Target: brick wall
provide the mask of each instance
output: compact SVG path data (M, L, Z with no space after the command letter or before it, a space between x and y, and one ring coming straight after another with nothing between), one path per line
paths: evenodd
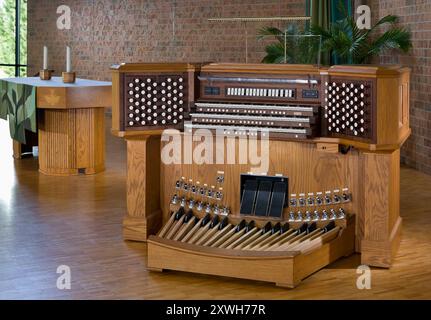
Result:
M256 30L265 24L250 24L246 26L240 23L208 23L207 18L216 17L294 15L304 15L304 0L138 0L120 1L116 0L28 0L29 13L28 22L29 74L37 73L42 62L42 45L49 45L51 66L59 73L64 69L65 46L69 44L73 48L74 68L80 77L99 79L109 79L109 65L120 62L159 61L230 61L241 62L245 61L245 29L249 35L249 61L258 61L263 55L260 47L255 40ZM413 133L403 149L402 158L405 163L420 170L431 174L431 0L376 0L360 1L356 2L368 2L372 8L373 20L388 14L398 14L401 18L401 24L412 29L414 49L411 54L404 56L390 53L380 58L380 63L399 63L412 67L411 106L411 125ZM68 31L59 31L56 27L56 8L61 4L68 4L72 10L72 29Z
M410 122L412 130L412 134L406 143L402 150L402 159L406 164L429 174L431 174L431 0L374 0L370 2L374 16L375 21L377 17L381 18L389 14L400 15L400 25L408 27L412 31L413 49L409 55L401 55L390 52L380 57L380 63L392 63L401 64L412 68L410 109Z
M29 74L34 74L39 70L42 63L42 46L47 45L50 51L50 67L61 73L65 68L65 45L71 45L73 53L73 68L80 77L99 79L110 79L109 68L112 64L121 62L182 61L212 61L245 62L245 33L248 32L249 62L257 62L263 57L262 46L257 44L256 30L267 23L252 23L224 22L220 23L208 22L207 19L214 17L304 15L306 3L302 0L131 0L124 1L116 0L28 0L28 53ZM56 28L56 8L62 4L70 6L72 13L72 30L60 31ZM281 27L280 23L274 24Z

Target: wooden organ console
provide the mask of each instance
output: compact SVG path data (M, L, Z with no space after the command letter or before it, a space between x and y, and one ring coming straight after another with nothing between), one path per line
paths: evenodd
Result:
M206 64L167 63L163 64L125 64L113 67L113 133L127 140L127 214L123 223L124 239L148 242L148 270L176 270L272 282L280 286L295 287L301 280L338 259L356 251L361 253L361 264L390 268L399 243L402 221L399 212L399 182L400 148L410 134L409 121L409 91L410 69L393 66L338 66L319 68L310 65ZM220 162L199 164L192 162L166 164L161 161L161 151L169 142L160 139L163 129L179 129L181 140L202 129L221 134L223 139L212 138L214 154L222 152L226 161L226 152L233 144L236 161L241 155L240 143L248 136L260 140L269 139L267 172L258 172L251 161L230 163ZM192 149L196 148L200 141L193 141Z

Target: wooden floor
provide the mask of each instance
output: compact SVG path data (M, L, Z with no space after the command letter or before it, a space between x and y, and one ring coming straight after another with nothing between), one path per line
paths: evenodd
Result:
M414 299L431 299L431 177L407 168L402 168L401 205L404 224L401 246L393 268L389 270L372 269L372 290L357 290L356 285L356 268L360 263L358 254L342 260L311 276L294 290L280 289L271 284L176 272L154 273L145 271L146 257L146 245L142 243L124 242L121 236L121 223L125 208L125 145L123 141L113 137L107 132L107 172L93 176L61 177L50 177L39 174L37 170L37 160L32 158L16 161L12 160L10 142L7 138L7 126L1 120L0 131L0 235L0 299L200 299ZM56 288L57 276L56 271L59 265L67 265L71 268L72 280L72 290L61 291Z

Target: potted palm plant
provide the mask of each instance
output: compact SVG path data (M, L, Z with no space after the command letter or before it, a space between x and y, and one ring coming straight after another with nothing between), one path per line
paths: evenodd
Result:
M303 33L321 37L321 51L332 54L334 64L361 64L370 63L373 57L379 55L386 50L391 49L399 50L406 53L412 48L411 35L408 29L397 27L398 17L393 15L389 15L382 18L369 30L363 29L359 29L354 18L348 14L343 5L340 2L340 11L344 16L342 19L330 24L329 31L319 26L313 25ZM318 55L318 48L312 47L305 56L299 49L293 49L284 39L283 35L291 33L298 29L288 29L284 31L274 28L267 27L260 30L259 37L271 35L276 37L277 43L266 46L266 55L262 62L269 63L280 63L285 61L285 52L291 55L298 55L304 58L309 57L313 54ZM377 32L381 27L386 27L386 31L382 33Z

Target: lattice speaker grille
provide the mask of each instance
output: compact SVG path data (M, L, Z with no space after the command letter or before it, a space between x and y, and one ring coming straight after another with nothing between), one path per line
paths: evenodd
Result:
M175 127L182 123L186 112L188 108L187 82L186 75L126 75L124 85L124 104L125 126L129 128L150 127Z
M324 121L326 124L326 128L328 135L356 137L367 139L371 139L373 135L372 116L372 82L366 81L351 81L343 79L332 80L324 83Z

